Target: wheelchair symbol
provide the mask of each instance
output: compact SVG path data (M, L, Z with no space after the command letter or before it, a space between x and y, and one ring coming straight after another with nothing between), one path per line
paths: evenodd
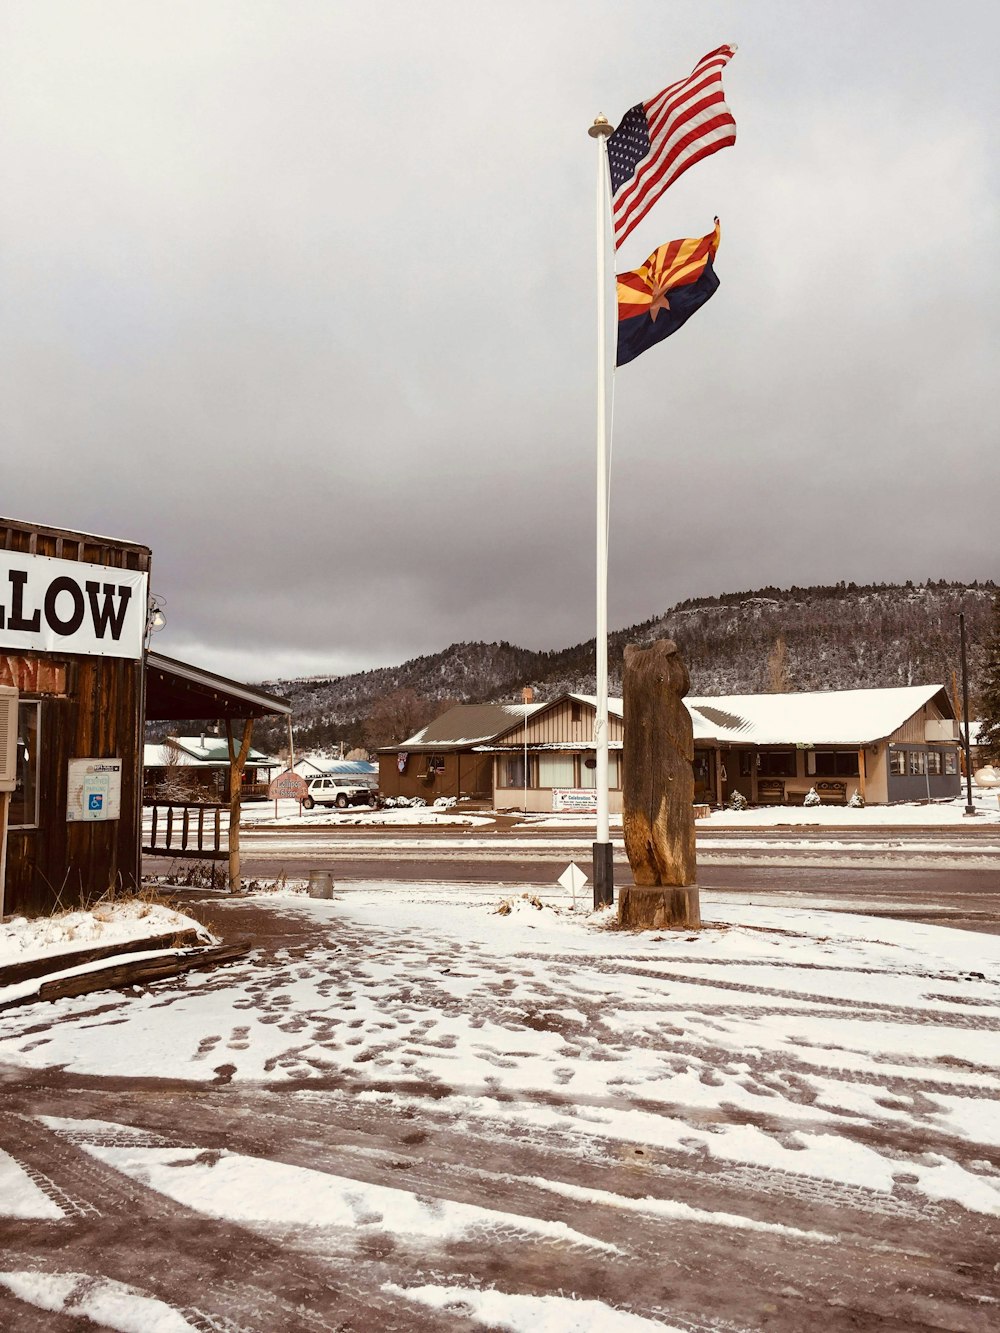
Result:
M93 810L101 810L103 805L103 795L99 793L90 793L88 799L88 809Z

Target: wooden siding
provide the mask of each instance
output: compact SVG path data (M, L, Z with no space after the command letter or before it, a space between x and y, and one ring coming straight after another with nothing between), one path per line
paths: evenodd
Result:
M563 700L558 705L544 710L528 719L527 726L528 745L571 744L584 748L592 748L594 744L594 726L596 710L592 704L578 703L579 719L573 722L573 700ZM496 740L495 744L512 747L523 743L525 728L521 721ZM608 741L621 741L623 737L623 726L621 717L609 716Z
M383 797L394 796L421 797L430 804L439 797L462 797L491 799L493 794L492 781L493 774L492 755L467 751L431 755L411 751L405 771L401 774L398 770L396 754L379 755L379 791ZM429 779L428 761L434 757L445 765L442 770Z
M926 744L926 736L925 725L928 720L940 719L944 716L939 707L931 700L910 717L902 726L892 733L889 739L891 743L913 743L922 745Z
M42 913L91 901L112 886L134 887L140 872L141 767L143 732L143 661L95 656L8 651L4 652L5 672L36 688L23 690L21 700L40 702L38 757L38 827L8 831L4 908L5 912ZM0 519L0 546L8 550L149 572L151 552L142 546ZM67 822L68 760L87 757L122 759L121 814L117 821Z

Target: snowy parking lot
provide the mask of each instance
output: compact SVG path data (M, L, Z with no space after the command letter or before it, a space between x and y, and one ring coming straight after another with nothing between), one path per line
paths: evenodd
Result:
M6 1011L0 1041L4 1085L0 1323L13 1329L72 1328L83 1314L113 1329L438 1329L579 1330L996 1327L1000 1201L1000 937L842 914L715 903L702 933L622 934L597 915L512 899L460 887L368 882L325 902L293 892L192 904L228 937L251 932L259 946L250 962L124 994L106 993Z

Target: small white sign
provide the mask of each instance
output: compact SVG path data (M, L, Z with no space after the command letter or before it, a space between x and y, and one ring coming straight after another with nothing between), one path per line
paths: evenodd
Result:
M576 863L571 862L557 881L561 886L572 893L574 909L576 905L576 896L587 882L587 876Z
M120 818L122 761L116 758L89 758L69 760L68 768L67 822L75 822L116 820Z

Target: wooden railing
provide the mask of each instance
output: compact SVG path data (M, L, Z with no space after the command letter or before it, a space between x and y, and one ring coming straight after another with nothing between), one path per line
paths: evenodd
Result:
M144 807L143 830L143 854L223 860L228 857L228 824L229 808L227 804L211 803L165 802Z

